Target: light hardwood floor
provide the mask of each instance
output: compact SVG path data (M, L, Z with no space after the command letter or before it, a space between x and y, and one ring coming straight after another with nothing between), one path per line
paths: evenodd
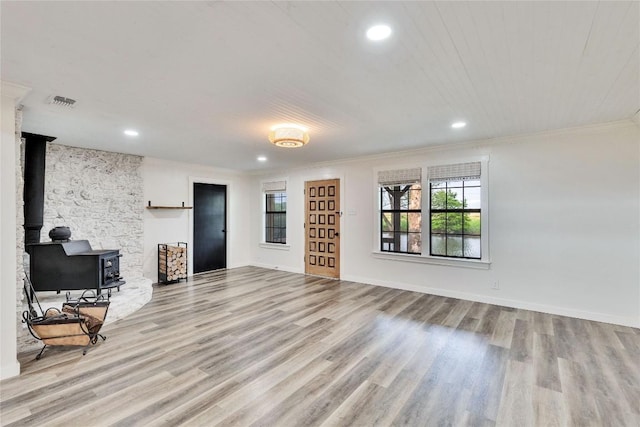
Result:
M40 361L33 360L35 352L20 355L23 374L1 383L1 425L44 426L160 425L282 426L491 425L514 426L593 425L640 426L640 330L619 326L342 281L336 281L252 267L202 274L183 283L155 287L152 301L136 313L102 329L109 339L90 349L85 357L78 348L48 348Z

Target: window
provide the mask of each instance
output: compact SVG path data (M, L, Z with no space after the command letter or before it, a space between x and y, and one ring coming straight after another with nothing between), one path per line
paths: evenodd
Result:
M376 243L373 256L380 259L481 269L488 269L490 265L488 237L488 217L489 213L487 192L488 176L486 172L489 160L486 155L465 163L445 164L420 168L378 171L376 201L378 209L375 215L377 228L373 230ZM423 170L426 175L423 181Z
M380 251L387 252L421 254L422 250L421 215L422 196L421 185L421 168L378 172L380 215Z
M286 181L273 182L263 183L263 190L265 198L265 227L264 242L269 243L286 244L286 208L287 204Z
M459 258L481 259L481 199L480 162L453 165L437 166L428 168L430 193L430 255Z

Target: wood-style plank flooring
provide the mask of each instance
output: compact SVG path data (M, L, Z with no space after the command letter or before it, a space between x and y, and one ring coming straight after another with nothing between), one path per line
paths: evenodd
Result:
M109 339L90 349L85 357L78 348L49 348L41 360L34 361L35 352L19 355L23 373L19 377L1 382L1 425L40 426L132 426L197 425L208 426L371 426L408 425L412 426L467 425L535 426L640 425L640 330L626 327L343 281L336 281L252 267L203 274L182 283L155 287L152 301L136 313L102 329Z

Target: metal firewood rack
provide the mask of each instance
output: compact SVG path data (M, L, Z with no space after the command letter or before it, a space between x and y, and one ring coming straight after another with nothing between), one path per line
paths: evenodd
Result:
M164 243L158 244L158 283L168 284L178 282L183 279L187 280L188 274L187 242L176 242L174 243Z
M67 302L63 304L62 309L52 308L43 310L37 297L29 276L27 274L24 286L24 292L29 308L22 313L22 321L26 324L31 335L45 345L36 356L36 360L40 359L45 349L50 346L84 346L83 355L87 353L88 348L97 343L99 338L106 340L105 336L99 333L106 317L110 302L104 295L97 296L93 290L85 290L78 299L71 299L67 292ZM39 311L35 310L37 305Z

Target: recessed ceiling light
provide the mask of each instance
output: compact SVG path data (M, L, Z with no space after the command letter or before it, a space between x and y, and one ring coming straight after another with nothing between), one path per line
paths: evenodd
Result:
M125 130L124 133L125 135L134 137L139 135L139 132L134 130L128 129L129 130Z
M258 158L257 156L257 160L261 162L263 162L267 161L267 157L263 156L259 156Z
M455 129L462 128L466 126L466 122L460 121L459 121L451 124L451 127Z
M373 41L378 41L386 39L390 36L392 31L390 27L386 25L376 25L369 28L366 33L367 38Z

